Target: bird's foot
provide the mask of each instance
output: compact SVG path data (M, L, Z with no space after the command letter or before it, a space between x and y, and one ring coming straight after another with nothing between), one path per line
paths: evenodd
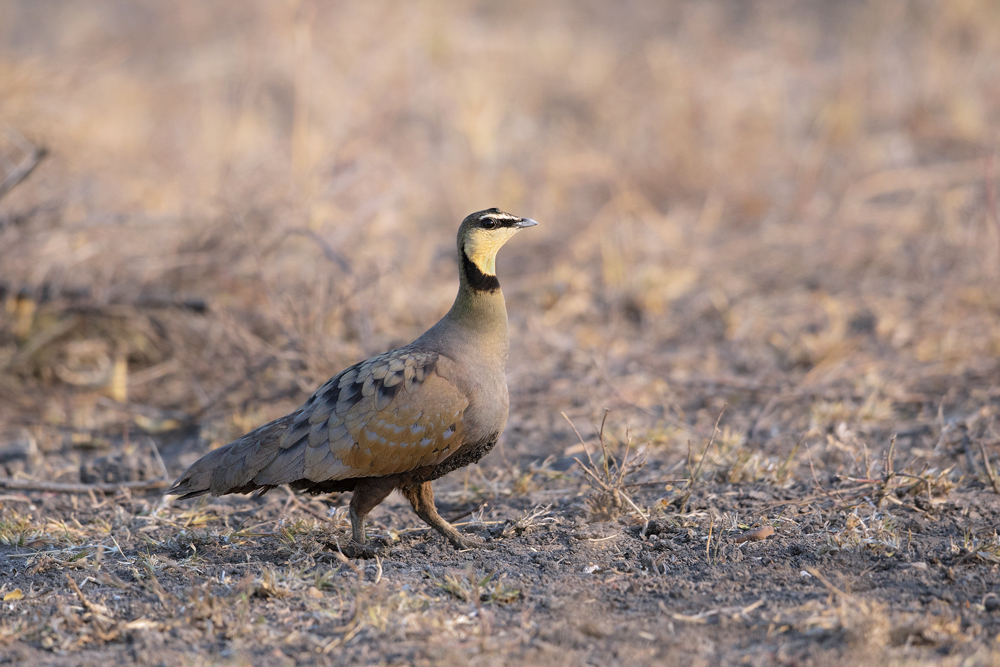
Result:
M378 539L371 539L363 544L351 540L343 544L337 543L329 543L326 545L331 551L338 552L349 559L372 559L384 555L386 548L386 544Z
M454 535L445 535L456 550L469 550L483 547L487 544L485 540L477 536L465 534L459 534L456 530Z

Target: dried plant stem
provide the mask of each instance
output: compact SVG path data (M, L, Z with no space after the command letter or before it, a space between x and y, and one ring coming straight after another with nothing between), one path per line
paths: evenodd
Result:
M165 479L112 483L72 483L50 482L4 478L0 478L0 488L4 488L59 493L89 493L97 491L105 493L114 493L122 489L126 489L134 491L151 491L164 489L170 486L170 480Z
M712 563L711 552L711 547L713 534L714 524L714 513L710 513L710 521L709 532L707 541L706 546L706 559L710 565Z
M644 539L649 525L649 517L629 496L624 490L624 479L629 451L631 446L631 439L627 437L626 451L621 464L616 460L617 473L613 475L609 466L610 455L603 436L604 428L609 411L606 408L598 434L603 456L603 476L598 473L598 469L592 458L584 440L576 427L564 412L560 413L569 424L576 435L588 458L588 464L580 466L586 476L592 480L596 487L619 502L623 500L643 519L644 524L639 535Z
M46 148L34 148L0 183L0 199L29 176L47 154Z
M987 211L989 219L993 222L997 234L998 266L1000 270L1000 212L998 212L997 199L995 189L995 167L996 155L995 151L991 151L986 159L985 166L985 184L987 203Z
M690 475L687 488L683 496L679 512L681 514L685 514L690 497L707 454L713 445L718 431L719 424L727 406L725 403L717 418L709 441L703 451L696 468ZM690 460L690 442L688 455Z
M898 474L893 470L894 464L893 462L897 437L894 433L890 442L890 446L886 456L883 477L879 484L875 493L875 506L880 508L883 501L886 497L890 489L890 483Z
M714 444L718 429L719 424L727 406L724 405L718 416L714 426L712 434L710 439L704 450L697 466L689 481L689 488L692 488L696 482L702 466L708 452Z
M826 577L815 568L807 568L808 573L819 580L830 592L840 596L843 600L848 601L853 600L855 597L837 587Z
M1000 495L1000 485L990 463L989 457L984 444L981 441L979 444L982 455L985 468L992 487L994 491L997 495Z
M594 465L589 449L586 444L580 433L573 423L566 414L565 412L560 412L561 416L567 421L576 435L587 456L589 464L593 467Z

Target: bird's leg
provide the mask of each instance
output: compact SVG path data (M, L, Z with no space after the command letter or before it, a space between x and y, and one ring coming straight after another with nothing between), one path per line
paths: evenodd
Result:
M467 549L483 545L482 539L471 536L463 536L450 524L441 517L436 509L431 482L428 481L418 485L405 487L402 490L417 515L452 543L456 549Z
M349 513L352 525L352 543L349 549L355 557L373 557L378 548L368 546L365 526L365 519L369 512L384 500L395 487L393 481L387 478L370 478L356 484L350 504Z

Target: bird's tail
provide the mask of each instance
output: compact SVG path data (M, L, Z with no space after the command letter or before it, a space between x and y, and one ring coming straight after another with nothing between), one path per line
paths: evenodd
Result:
M248 493L257 489L271 489L273 485L255 483L253 478L279 454L278 440L291 423L292 416L290 415L264 425L228 444L208 453L189 467L166 492L167 495L177 495L182 499L196 497L207 493L217 496L233 493Z

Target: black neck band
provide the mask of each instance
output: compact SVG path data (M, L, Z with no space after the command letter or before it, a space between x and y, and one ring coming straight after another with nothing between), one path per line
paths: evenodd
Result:
M498 279L495 275L490 275L486 274L470 260L463 247L461 255L462 269L469 287L477 291L492 292L499 290L500 286Z

